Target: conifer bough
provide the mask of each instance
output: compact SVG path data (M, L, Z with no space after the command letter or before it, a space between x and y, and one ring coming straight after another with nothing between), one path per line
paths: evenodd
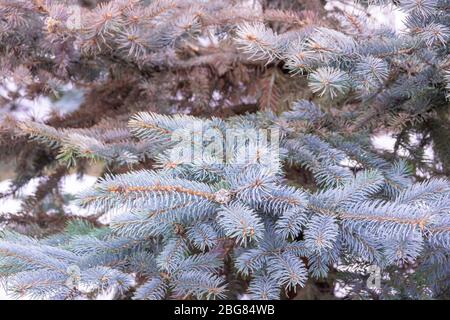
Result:
M60 217L70 221L64 229L58 228L37 237L21 234L9 228L0 233L0 277L11 296L19 298L72 299L97 297L110 291L116 299L222 299L226 298L283 299L302 295L303 288L319 282L331 292L337 284L350 289L349 298L447 298L450 287L450 164L448 103L450 76L449 44L450 34L450 0L357 1L353 13L333 9L325 19L318 13L299 9L299 2L286 11L282 1L222 1L129 0L87 1L80 7L78 1L0 0L0 49L2 106L12 114L24 99L48 96L58 100L67 86L82 90L86 98L80 109L65 116L51 114L46 121L16 120L2 116L0 147L18 163L11 195L32 178L45 176L33 198L26 201L19 222L29 220L33 226L39 225L50 200L62 212L67 201L59 193L58 183L72 168L85 173L88 160L104 164L105 171L92 188L78 196L77 203L90 211L90 218L78 220L63 212ZM228 131L277 130L280 144L275 148L248 140L243 151L226 139L222 149L229 151L226 161L213 151L217 145L210 132L226 137ZM369 24L367 5L393 4L406 14L404 32ZM369 139L381 128L394 133L396 141L393 151L382 154L370 146ZM371 288L365 281L365 272L374 267L381 269L381 288ZM181 147L200 150L202 155L185 162L172 158ZM174 139L201 134L207 139L189 141ZM96 219L105 214L112 220L104 226ZM433 148L434 159L425 158L424 148ZM27 214L39 208L39 215Z
M111 211L112 220L109 226L99 229L82 223L71 227L72 234L64 232L38 241L6 231L0 244L1 269L9 290L19 296L25 295L43 298L65 298L94 295L113 287L118 297L135 288L134 299L194 298L199 299L235 298L244 293L255 299L277 299L304 286L309 278L326 278L337 266L355 263L378 266L387 272L406 264L417 264L415 272L424 274L437 293L448 288L448 249L450 245L450 183L444 179L433 179L420 183L411 183L405 173L398 173L397 164L389 168L384 165L365 166L355 175L338 160L350 156L343 150L333 147L318 137L288 129L302 121L304 110L293 110L276 116L272 113L259 113L257 121L252 115L224 120L140 113L129 122L131 131L141 137L166 146L155 158L157 170L140 170L103 178L89 190L79 196L79 202L95 211ZM239 128L245 122L247 128L275 127L284 132L279 154L249 140L244 145L249 155L243 162L241 149L233 149L233 157L225 162L212 153L196 162L175 162L171 156L172 147L164 137L179 128L180 123L200 123L204 133L213 127L224 131ZM282 163L297 162L305 166L311 166L320 188L314 191L287 185ZM78 282L72 286L67 286L69 267L79 268ZM312 151L314 164L302 156L309 143L317 149ZM248 289L234 288L236 280L248 284ZM320 152L336 155L336 159L320 158ZM211 141L205 140L201 144L206 151ZM159 142L155 142L155 135L161 135ZM316 107L310 103L306 107Z

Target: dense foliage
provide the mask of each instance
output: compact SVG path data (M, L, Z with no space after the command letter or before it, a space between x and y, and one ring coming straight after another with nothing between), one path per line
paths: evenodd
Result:
M97 1L6 1L0 1L0 51L3 93L0 143L5 163L13 158L16 175L8 196L13 196L34 177L42 178L35 195L24 200L21 212L0 217L6 225L0 239L0 276L14 296L61 299L94 298L109 289L119 299L199 299L248 297L262 299L332 297L337 285L347 288L347 298L448 298L450 266L450 209L449 84L450 0L359 1L353 5L359 10L324 9L322 1L217 1L125 0ZM76 203L91 212L86 218L67 213L59 181L70 172L84 173L94 162L103 169L95 186L78 196ZM80 91L84 99L78 109L65 114L54 112L44 119L18 119L14 115L23 100L47 96L57 101ZM389 5L405 13L405 31L370 23L369 5ZM371 138L382 131L393 135L396 141L392 151L382 152L371 147ZM381 287L367 286L367 269L381 269ZM425 157L425 148L433 150L433 158Z

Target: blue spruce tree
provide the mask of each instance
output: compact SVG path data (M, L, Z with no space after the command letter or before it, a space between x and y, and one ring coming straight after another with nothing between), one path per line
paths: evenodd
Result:
M0 61L5 74L2 85L21 78L20 89L4 98L11 104L28 95L56 92L68 82L108 106L90 110L88 102L65 117L53 115L45 121L2 118L1 132L10 144L16 138L34 148L14 184L12 193L49 168L51 172L30 203L25 200L24 211L45 200L54 201L59 181L73 169L84 172L88 163L98 162L105 168L94 186L69 201L87 209L90 217L76 217L61 212L65 226L38 236L10 227L0 230L0 277L10 295L17 298L64 299L94 298L111 291L115 299L290 299L316 283L325 283L331 296L336 285L346 287L350 298L447 298L450 287L450 150L448 146L450 61L450 0L356 1L357 13L331 9L326 20L317 12L283 7L280 1L229 1L113 0L77 7L86 18L79 27L64 23L76 1L0 1ZM400 33L387 27L368 24L368 10L373 6L394 5L405 14L405 31ZM371 147L370 138L381 129L395 134L394 151L383 153ZM375 288L366 282L370 270L380 272L380 286ZM434 149L432 162L423 155L426 147ZM41 216L23 215L38 224ZM18 216L3 220L13 226Z

